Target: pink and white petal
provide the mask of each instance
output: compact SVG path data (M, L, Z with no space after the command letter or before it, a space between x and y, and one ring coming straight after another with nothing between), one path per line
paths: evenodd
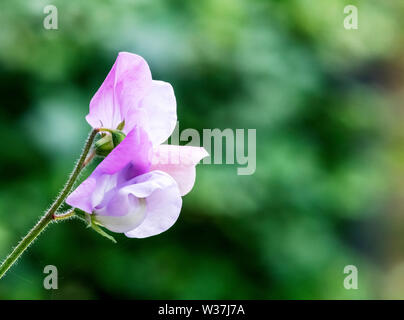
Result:
M140 125L145 126L150 139L155 147L167 140L172 133L176 125L177 119L177 108L175 95L172 86L166 82L153 80L151 88L146 95L140 102L139 107L145 111L145 122Z
M94 128L106 127L107 128L115 128L116 123L120 123L119 119L121 119L120 109L119 105L114 103L114 82L116 70L116 61L101 86L90 101L90 111L86 118L87 122Z
M91 196L93 211L100 207L105 206L105 203L107 203L110 193L117 187L118 174L111 175L105 174L100 175L93 176L96 180L96 187L93 192Z
M101 209L96 211L96 220L109 230L115 232L123 233L128 232L139 226L143 222L146 212L146 204L144 199L139 199L131 194L127 194L120 189L109 201L107 206Z
M178 187L174 179L166 173L159 171L153 171L136 178L137 183L128 186L124 188L126 192L129 192L139 198L145 199L146 203L146 212L143 222L136 228L131 231L125 233L126 236L132 238L143 238L153 236L161 233L167 230L175 223L179 216L182 205L182 201Z
M149 132L148 127L148 120L146 111L143 109L136 107L137 108L132 108L128 110L125 116L125 126L123 130L122 131L126 134L131 131L135 126L140 127L144 129L147 133Z
M92 203L92 195L96 188L97 180L95 176L90 176L77 187L66 199L66 203L75 208L80 209L88 213L92 213L94 209Z
M90 112L86 118L89 124L95 128L104 127L115 129L125 118L128 114L128 110L132 108L136 108L140 100L145 96L152 84L151 73L146 61L141 57L137 55L125 52L120 52L112 68L103 83L90 102ZM126 132L131 131L129 127Z
M170 176L163 172L159 171L153 171L135 177L123 183L117 183L113 184L114 188L110 188L103 194L104 200L96 209L98 210L102 209L101 211L97 211L97 214L115 216L123 216L127 214L131 205L131 201L128 201L129 196L135 197L137 199L147 198L149 196L157 189L163 189L170 186L173 180ZM110 177L116 177L122 174L122 171L114 175L103 175ZM99 183L100 185L105 184L101 179L97 179L97 188ZM123 171L128 170L125 167Z
M115 97L116 101L120 106L121 113L125 121L132 122L128 118L130 110L138 107L139 103L149 92L152 86L152 77L151 72L147 63L141 56L126 52L122 52L118 54L115 81ZM131 131L131 127L125 130Z
M178 185L182 196L190 192L195 182L196 170L196 166L200 160L209 155L205 149L200 147L165 145L161 145L154 149L154 153L150 170L160 170L167 173L174 178Z

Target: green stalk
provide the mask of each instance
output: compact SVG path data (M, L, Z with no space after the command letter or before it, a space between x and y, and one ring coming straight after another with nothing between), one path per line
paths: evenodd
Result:
M89 163L86 159L96 136L99 131L98 129L94 129L90 134L80 157L73 170L73 171L63 189L50 208L40 219L38 222L18 244L2 263L0 267L0 280L9 269L29 246L50 223L55 220L55 214L67 197L84 167Z
M57 213L53 215L53 219L54 221L58 221L68 219L75 217L75 210L74 208L64 213L60 213L60 214Z

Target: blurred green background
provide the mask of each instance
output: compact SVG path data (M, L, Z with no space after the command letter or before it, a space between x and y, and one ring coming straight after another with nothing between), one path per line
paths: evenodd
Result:
M271 0L109 0L66 1L2 0L0 14L0 260L4 257L35 222L55 197L65 181L90 129L84 118L91 98L106 76L120 50L141 54L149 63L154 78L170 82L176 92L180 129L241 128L257 130L257 170L253 176L237 176L236 165L199 165L195 188L184 200L182 213L174 227L159 236L138 240L118 235L116 245L89 230L78 220L50 226L0 283L0 299L91 299L95 298L166 299L330 299L404 298L404 132L403 128L404 66L404 2L389 0ZM47 291L42 286L45 265L56 265L59 272L59 289ZM344 8L347 4L357 5L359 12L359 30L344 30ZM346 290L343 285L345 265L356 265L359 271L359 290ZM48 3L58 7L59 30L45 30L43 9Z

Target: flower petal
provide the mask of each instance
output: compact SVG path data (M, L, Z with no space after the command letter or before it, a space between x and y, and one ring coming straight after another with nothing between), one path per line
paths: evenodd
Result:
M138 105L140 100L144 97L149 90L152 84L151 72L147 63L143 58L137 55L125 52L120 52L112 68L103 83L90 102L90 112L86 118L89 124L94 128L105 127L111 129L115 129L122 121L126 119L130 109ZM133 127L125 127L125 132L129 132Z
M139 108L145 111L145 120L144 124L150 139L155 147L166 141L170 136L175 128L177 119L176 104L176 100L173 88L170 84L166 82L153 80L151 88L146 95L140 102Z
M109 202L107 206L100 211L96 211L96 220L111 231L121 233L127 232L132 230L141 224L144 219L146 212L146 200L137 198L131 194L128 194L119 190Z
M66 199L66 203L75 208L80 209L88 213L92 213L93 209L92 202L92 195L96 188L96 177L90 176L75 189Z
M153 160L150 170L160 170L165 172L174 178L178 185L182 196L188 193L192 188L195 181L196 171L195 167L200 160L209 155L205 149L200 147L165 145L161 145L154 149Z
M143 238L156 235L169 229L177 220L181 211L182 201L178 187L174 179L166 173L159 171L153 171L137 177L132 181L135 183L122 188L127 192L129 192L138 198L145 198L146 202L146 214L144 220L138 227L131 231L125 233L126 236L132 238Z

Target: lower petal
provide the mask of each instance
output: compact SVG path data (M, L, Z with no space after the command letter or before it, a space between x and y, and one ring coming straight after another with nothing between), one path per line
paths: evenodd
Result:
M102 209L108 212L96 212L96 220L109 230L113 232L122 233L132 230L141 224L145 216L146 212L146 200L142 198L138 199L132 195L128 195L124 200L121 196L111 200L107 207ZM126 214L124 215L113 214L113 211L119 211L123 209L126 210Z
M143 238L153 236L162 233L171 227L177 220L181 211L182 201L177 184L173 178L164 172L158 171L153 171L135 178L143 182L125 187L126 188L131 189L132 194L138 197L141 196L146 196L146 213L143 221L138 227L131 231L125 233L126 236L132 238Z

